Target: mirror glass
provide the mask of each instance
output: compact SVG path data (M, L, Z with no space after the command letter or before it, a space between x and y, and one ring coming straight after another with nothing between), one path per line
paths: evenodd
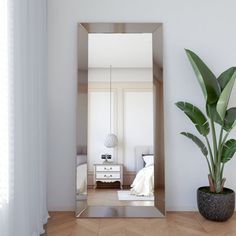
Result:
M77 217L159 217L165 215L164 184L164 144L163 101L163 72L162 49L162 24L111 24L88 23L79 25L78 34L78 56L77 139L76 167L77 177L76 189Z

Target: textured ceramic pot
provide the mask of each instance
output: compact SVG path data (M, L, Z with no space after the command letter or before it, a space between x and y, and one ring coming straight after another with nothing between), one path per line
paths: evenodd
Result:
M216 221L225 221L227 220L233 215L235 207L235 194L233 190L226 188L224 188L224 192L218 194L209 192L209 187L202 187L197 190L197 202L199 211L202 216L209 220Z

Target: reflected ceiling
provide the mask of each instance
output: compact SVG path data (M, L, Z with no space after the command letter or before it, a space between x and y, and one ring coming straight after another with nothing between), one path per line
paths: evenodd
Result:
M140 34L89 34L89 49L88 68L108 68L111 64L113 68L152 68L152 33Z

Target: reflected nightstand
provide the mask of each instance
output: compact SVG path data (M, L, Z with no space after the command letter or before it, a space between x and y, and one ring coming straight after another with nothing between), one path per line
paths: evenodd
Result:
M109 183L112 182L116 182L116 181L120 182L120 187L122 190L123 186L123 165L121 164L116 164L113 163L109 164L94 164L94 189L96 189L97 185L97 181L105 182Z

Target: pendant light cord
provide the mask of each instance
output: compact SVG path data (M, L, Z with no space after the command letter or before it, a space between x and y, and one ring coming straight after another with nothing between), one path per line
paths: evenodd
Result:
M112 114L111 116L112 110L111 112L112 107L111 104L112 96L111 91L112 93L111 89L112 91L111 84L112 76L111 69L112 71L112 67L110 64L110 134L111 132L111 118Z

